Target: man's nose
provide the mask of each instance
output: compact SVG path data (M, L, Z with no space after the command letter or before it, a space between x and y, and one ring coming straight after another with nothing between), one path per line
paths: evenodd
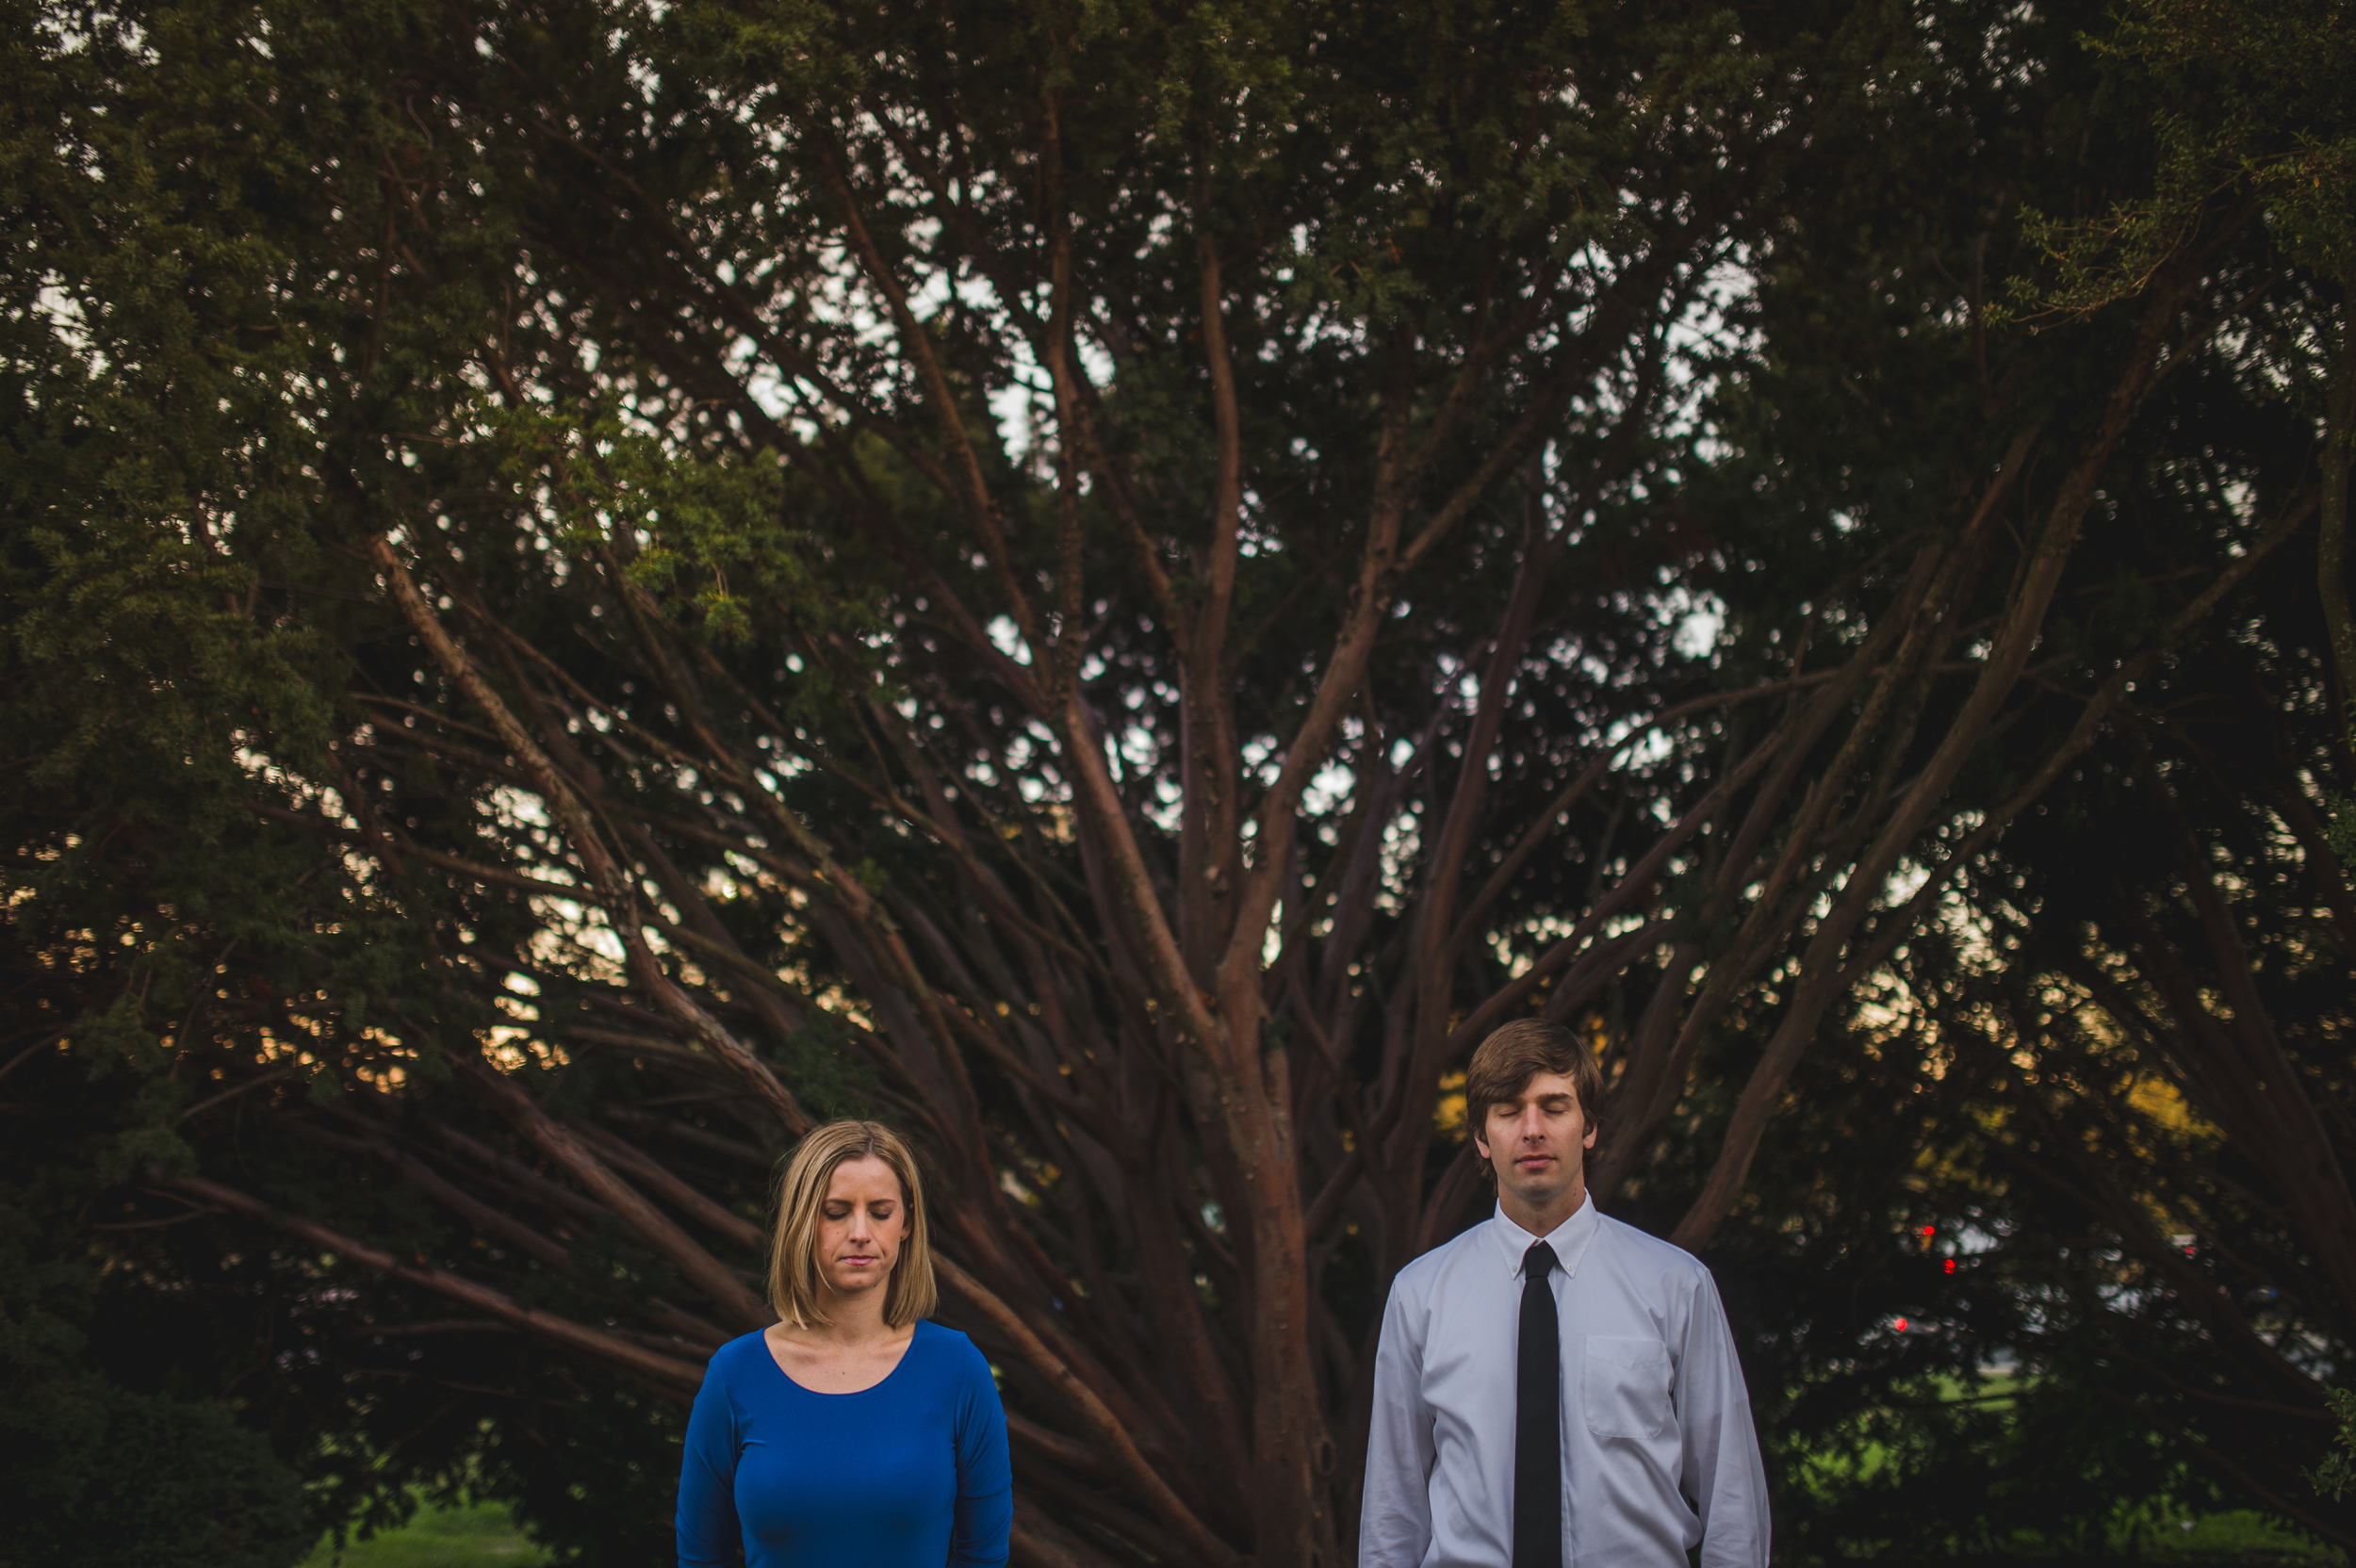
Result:
M1532 1139L1543 1140L1545 1133L1545 1118L1538 1107L1532 1106L1525 1109L1521 1117L1520 1135L1526 1140Z

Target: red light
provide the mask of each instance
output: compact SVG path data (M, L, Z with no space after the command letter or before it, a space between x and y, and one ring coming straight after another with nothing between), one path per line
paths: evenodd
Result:
M1895 1320L1895 1330L1902 1333L1907 1331L1908 1321L1906 1317L1900 1317Z
M1922 1231L1922 1234L1926 1237L1930 1237L1936 1235L1936 1227L1931 1225L1925 1225Z
M1956 1272L1956 1263L1955 1259L1950 1258L1944 1261L1943 1270L1945 1274L1952 1275Z

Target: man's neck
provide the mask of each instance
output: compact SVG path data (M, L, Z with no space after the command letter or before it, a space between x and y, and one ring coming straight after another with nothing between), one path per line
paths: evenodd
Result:
M1542 1207L1532 1206L1509 1189L1500 1187L1499 1203L1505 1217L1527 1233L1541 1238L1546 1237L1575 1215L1585 1202L1586 1193L1582 1173L1567 1189Z

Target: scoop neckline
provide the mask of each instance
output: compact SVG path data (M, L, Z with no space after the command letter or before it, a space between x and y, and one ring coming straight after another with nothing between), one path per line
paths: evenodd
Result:
M825 1399L849 1399L875 1393L889 1384L906 1365L926 1324L920 1318L897 1360L884 1377L864 1388L838 1393L830 1393L812 1389L794 1379L781 1364L767 1340L765 1329L760 1332L761 1354L771 1369L792 1389L808 1396Z

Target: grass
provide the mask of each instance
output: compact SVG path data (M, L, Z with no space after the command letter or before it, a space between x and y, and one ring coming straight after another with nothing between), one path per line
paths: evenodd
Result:
M331 1539L322 1544L303 1568L541 1568L547 1558L524 1537L502 1504L486 1502L457 1510L422 1506L407 1526L347 1544L338 1554ZM2287 1531L2263 1513L2240 1511L2191 1517L2139 1517L2114 1528L2111 1549L2124 1561L2211 1568L2317 1568L2346 1562L2345 1557Z
M2123 1508L2111 1527L2108 1544L2113 1561L2172 1565L2176 1568L2346 1568L2348 1558L2290 1530L2264 1513L2244 1511L2201 1515L2184 1515ZM543 1568L548 1557L526 1538L502 1503L483 1502L461 1508L421 1506L407 1525L337 1548L331 1537L322 1543L302 1568ZM2009 1379L1984 1383L1975 1396L2009 1403ZM1882 1461L1878 1448L1870 1448L1861 1457L1869 1472ZM1946 1398L1969 1396L1961 1386L1942 1386Z
M506 1506L496 1502L483 1502L462 1508L421 1507L406 1526L336 1547L332 1537L323 1541L303 1568L541 1568L547 1558L516 1527Z
M2239 1511L2215 1514L2141 1519L2113 1528L2112 1549L2131 1560L2158 1563L2313 1565L2316 1568L2346 1563L2345 1555L2294 1532L2267 1515L2254 1511Z

